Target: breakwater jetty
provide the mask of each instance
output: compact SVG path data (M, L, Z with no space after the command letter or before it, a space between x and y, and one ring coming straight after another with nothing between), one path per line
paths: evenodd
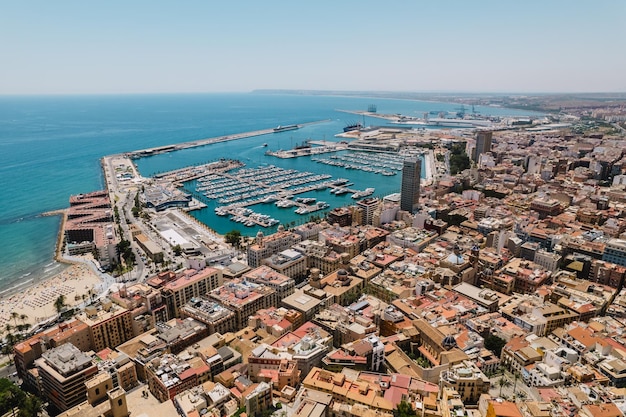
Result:
M160 154L186 149L208 145L216 143L237 140L282 132L284 130L279 127L239 133L208 138L164 146L133 151L125 154L125 156L134 159ZM331 121L329 119L298 124L289 126L293 126L293 130L312 125Z

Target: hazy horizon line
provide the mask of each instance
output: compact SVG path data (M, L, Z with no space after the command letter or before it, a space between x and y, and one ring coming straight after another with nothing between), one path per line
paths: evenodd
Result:
M582 96L597 95L625 95L622 98L626 99L626 91L569 91L565 92L561 91L536 91L532 92L514 91L492 91L436 90L346 90L324 89L300 89L263 88L243 91L171 91L135 92L46 92L0 93L0 97L31 97L44 96L48 97L59 96L115 96L148 95L192 95L215 94L282 94L319 95L336 95L347 94L351 95L364 94L416 94L431 95L435 94L452 96L457 95L480 95L484 96L493 95L501 96L514 95L522 96L543 95L578 95Z

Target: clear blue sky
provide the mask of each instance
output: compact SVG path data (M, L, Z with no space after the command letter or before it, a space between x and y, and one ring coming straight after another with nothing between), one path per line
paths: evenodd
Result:
M229 92L272 89L504 92L569 92L626 91L626 1L519 1L350 1L346 0L280 1L159 1L42 1L4 1L0 8L0 94L204 92Z

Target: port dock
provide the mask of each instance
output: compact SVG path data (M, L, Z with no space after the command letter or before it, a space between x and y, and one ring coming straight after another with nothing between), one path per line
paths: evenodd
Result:
M346 150L348 149L348 142L338 142L316 141L307 140L308 146L297 147L290 150L268 151L264 154L284 159L295 158L305 156L317 155L327 153L329 153ZM309 145L316 145L314 147Z

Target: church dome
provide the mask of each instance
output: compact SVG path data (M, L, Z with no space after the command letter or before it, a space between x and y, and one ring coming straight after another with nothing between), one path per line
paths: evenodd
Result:
M442 343L442 347L447 350L449 350L457 346L457 344L455 339L452 335L448 335L443 339Z
M447 261L448 262L451 264L455 265L459 265L463 263L464 261L464 259L462 255L453 253L448 256Z

